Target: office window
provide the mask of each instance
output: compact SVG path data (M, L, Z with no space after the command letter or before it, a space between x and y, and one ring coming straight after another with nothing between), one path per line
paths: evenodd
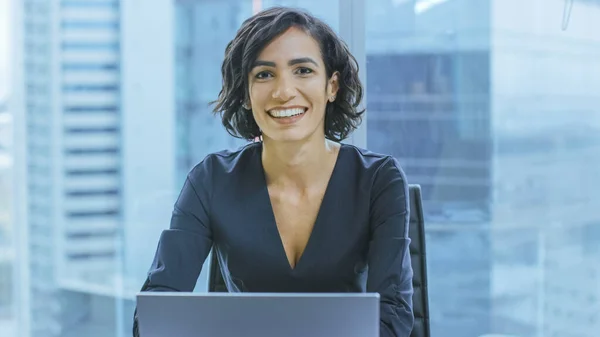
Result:
M364 72L367 111L363 127L348 142L397 157L410 183L421 185L426 226L430 313L433 336L455 337L524 336L597 337L600 326L600 175L600 7L597 0L522 0L155 0L137 6L129 1L89 0L50 2L22 1L22 22L17 22L23 41L17 41L22 59L10 64L23 73L22 111L13 111L17 132L10 176L0 169L0 182L17 181L13 208L24 213L5 215L6 203L0 203L0 328L11 337L130 336L135 295L146 277L161 231L169 226L171 211L188 171L209 153L246 144L228 135L209 104L221 90L221 64L226 45L244 20L259 9L277 5L303 6L327 22L348 41ZM195 289L200 293L207 289L207 271L205 267ZM8 247L6 236L14 234L14 247ZM19 284L19 291L12 294L12 283ZM566 28L562 16L569 13Z
M590 88L599 86L600 53L596 47L599 38L588 39L590 32L600 28L591 18L600 18L600 9L573 4L568 30L562 31L563 1L371 1L367 8L367 144L370 149L395 155L407 173L408 182L422 185L427 236L429 287L432 332L434 336L482 336L493 333L511 336L594 336L598 328L598 306L597 267L598 251L588 247L599 246L598 223L599 214L592 205L600 201L600 195L585 186L600 186L600 179L587 168L600 168L599 123L600 110L591 98L599 98L599 92Z

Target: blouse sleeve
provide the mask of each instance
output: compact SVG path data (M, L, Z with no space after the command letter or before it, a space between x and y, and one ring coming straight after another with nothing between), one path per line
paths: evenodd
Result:
M368 260L368 269L367 292L379 292L381 298L380 311L380 337L409 337L414 323L414 318L412 298L413 292L412 280L413 276L409 247L410 241L409 234L409 204L408 185L404 174L396 160L390 157L380 168L375 178L371 196L370 224L371 238Z
M142 287L141 291L175 291L188 292L193 291L203 265L212 247L212 234L209 221L210 191L210 177L204 161L195 168L188 176L174 206L169 229L164 230L160 237L154 259L149 270L147 279ZM139 336L137 324L137 309L134 315L134 321L133 332L134 336Z

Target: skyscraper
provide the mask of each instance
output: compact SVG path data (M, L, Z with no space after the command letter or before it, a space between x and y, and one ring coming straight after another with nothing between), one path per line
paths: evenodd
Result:
M11 214L12 166L12 156L11 152L12 142L12 118L8 111L6 102L0 98L0 331L6 331L10 334L14 331L15 323L13 312L15 306L14 290L14 276L13 272L15 260L14 258L13 231L11 224Z
M22 316L23 335L42 336L59 336L62 330L88 313L90 309L84 305L89 299L87 294L70 292L69 287L82 281L101 271L108 273L114 269L121 215L120 136L119 9L117 1L25 1L15 5L17 30L21 39L17 39L16 65L21 68L13 98L16 102L15 123L20 130L17 134L17 143L25 145L16 149L20 173L17 193L28 217L21 217L15 226L19 231L21 257L28 257L29 263L22 265L21 279L24 283L20 291L20 302L28 313Z
M140 8L134 3L115 0L51 0L18 2L15 6L14 89L16 156L16 219L18 256L21 262L17 271L19 315L19 336L92 336L121 335L125 333L123 307L123 298L129 298L139 288L152 257L152 249L142 249L155 241L167 222L176 193L173 78L172 2L168 0L155 1Z

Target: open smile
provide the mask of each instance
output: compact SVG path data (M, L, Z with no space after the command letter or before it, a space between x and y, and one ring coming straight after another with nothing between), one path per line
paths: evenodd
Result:
M304 114L307 110L307 108L297 107L293 108L279 109L273 109L268 111L268 113L271 117L276 118L287 118L296 116Z
M280 124L285 124L287 125L295 123L301 119L305 115L309 108L299 107L291 107L289 108L279 108L268 110L267 112L274 120Z

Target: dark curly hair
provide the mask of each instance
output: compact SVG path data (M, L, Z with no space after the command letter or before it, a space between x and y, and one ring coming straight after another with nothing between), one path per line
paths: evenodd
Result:
M363 111L358 109L363 96L363 89L358 74L358 63L346 45L326 23L303 10L289 7L273 7L262 11L244 21L233 40L227 45L222 66L222 87L217 100L213 101L215 114L221 114L222 122L228 133L235 137L250 140L260 136L261 132L250 110L244 108L244 103L249 101L248 75L254 62L266 45L291 27L298 27L318 42L325 65L327 78L338 72L339 87L335 102L327 102L325 118L325 135L328 140L339 141L344 139L361 124Z

